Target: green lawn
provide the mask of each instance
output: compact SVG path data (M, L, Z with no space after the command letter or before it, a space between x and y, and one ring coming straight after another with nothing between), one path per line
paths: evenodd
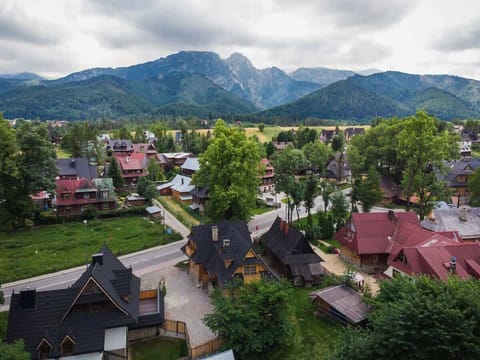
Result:
M86 226L82 223L70 223L39 227L11 233L0 233L0 283L7 282L65 269L84 264L91 255L99 250L104 243L117 255L125 254L182 239L180 235L175 233L171 235L163 234L162 225L158 223L153 223L141 217L123 217L114 219L89 221Z
M159 360L176 360L181 357L188 356L187 346L185 340L177 339L162 338L136 343L130 348L132 360L148 360L152 359Z
M57 158L67 158L67 159L71 157L71 154L65 150L63 149L59 146L55 147Z
M314 289L295 288L290 303L295 309L295 316L294 323L295 328L293 337L289 343L278 348L274 351L265 355L265 360L275 360L320 359L325 358L334 347L339 338L342 327L340 324L326 319L318 319L313 316L314 306L308 295Z
M192 229L190 228L193 226L199 225L201 222L190 214L184 209L182 207L176 200L169 196L158 196L158 201L173 215L184 225L188 228Z

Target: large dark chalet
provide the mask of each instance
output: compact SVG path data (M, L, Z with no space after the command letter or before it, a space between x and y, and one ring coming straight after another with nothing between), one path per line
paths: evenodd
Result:
M78 280L67 289L45 291L25 290L12 295L6 339L8 343L23 338L27 349L33 359L67 358L72 359L127 359L128 330L161 325L164 321L163 306L163 296L159 295L155 300L154 310L143 312L140 297L140 279L133 274L131 268L126 268L105 245L99 253L92 256L92 262Z

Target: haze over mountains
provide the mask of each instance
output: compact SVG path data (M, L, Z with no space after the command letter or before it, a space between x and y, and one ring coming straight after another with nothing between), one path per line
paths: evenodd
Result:
M301 68L289 74L278 68L256 69L245 55L235 53L226 59L213 52L184 51L153 61L121 68L96 68L77 72L56 80L45 80L34 74L0 75L0 110L9 118L68 119L72 120L145 116L176 115L193 115L203 117L258 113L257 118L276 117L297 119L314 118L361 121L367 121L375 117L406 116L421 108L442 119L478 117L480 113L480 82L449 75L415 75L396 72L375 73L367 76L361 76L352 71L323 68Z

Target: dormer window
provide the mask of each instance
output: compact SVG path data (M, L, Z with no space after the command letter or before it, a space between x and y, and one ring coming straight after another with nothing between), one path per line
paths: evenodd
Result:
M69 356L73 355L73 349L74 341L67 335L62 342L60 346L60 352L62 357L65 356Z
M37 348L38 352L38 358L41 360L49 358L50 351L53 347L44 337Z
M230 239L223 239L223 247L227 247L230 246Z

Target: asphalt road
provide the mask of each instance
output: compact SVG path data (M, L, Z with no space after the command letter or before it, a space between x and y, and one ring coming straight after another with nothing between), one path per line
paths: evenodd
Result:
M137 276L173 265L178 262L187 259L180 249L183 245L189 232L173 215L165 211L166 225L184 236L184 240L150 249L122 256L120 258L124 265L128 267L131 266L134 272ZM0 311L8 309L12 291L19 291L27 288L35 288L38 290L53 290L67 287L77 280L86 268L85 266L74 268L61 271L15 282L3 284L0 288L4 293L5 301L5 305L0 307ZM281 205L277 210L255 216L248 224L249 229L254 237L258 236L269 229L269 228L277 216L285 218L285 209L286 205L279 200L283 197L281 195L277 198ZM324 204L320 196L315 199L315 204L312 213L323 209ZM306 209L302 207L300 211L300 217L307 217ZM296 212L293 217L296 218Z
M125 266L132 267L134 273L138 276L144 273L160 269L165 266L170 266L180 261L187 259L180 249L186 241L182 240L177 242L138 252L126 255L120 257L120 259ZM67 287L77 280L87 267L85 266L78 267L36 277L5 284L1 285L1 290L4 292L5 304L0 310L7 310L9 305L12 291L18 292L23 289L30 288L35 288L38 290L53 290Z

